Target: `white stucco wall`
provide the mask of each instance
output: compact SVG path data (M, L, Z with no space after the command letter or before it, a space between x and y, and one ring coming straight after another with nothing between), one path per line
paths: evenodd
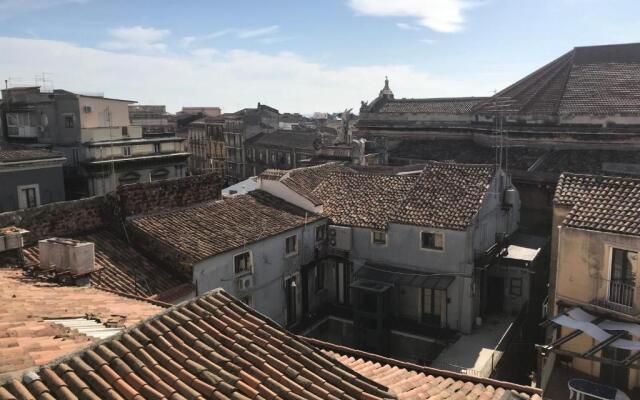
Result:
M193 282L196 286L199 294L220 287L232 295L240 298L247 295L252 296L253 306L257 311L266 315L279 323L284 324L286 320L286 297L284 283L286 278L296 274L300 274L300 267L313 259L316 240L315 235L316 226L328 223L323 219L253 243L249 243L244 247L223 253L197 263L193 270ZM234 271L233 256L246 251L251 251L253 263L253 276L254 284L253 289L243 292L237 291L234 279ZM289 257L285 256L285 239L294 234L298 235L298 254ZM302 308L302 288L301 279L299 275L296 281L297 288L297 316L300 320Z

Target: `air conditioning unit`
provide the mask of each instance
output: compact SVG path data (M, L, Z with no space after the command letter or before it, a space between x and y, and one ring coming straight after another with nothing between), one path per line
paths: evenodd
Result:
M235 279L236 289L237 291L242 292L249 290L253 288L253 276L251 275L246 275Z
M330 225L328 230L329 234L329 240L328 240L330 248L340 250L347 251L351 250L352 237L351 236L351 228L349 227Z
M84 106L83 109L84 112L87 113L91 113L92 111L92 107L90 106Z

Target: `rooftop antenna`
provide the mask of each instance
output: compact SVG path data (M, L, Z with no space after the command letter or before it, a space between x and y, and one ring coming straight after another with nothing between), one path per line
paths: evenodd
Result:
M41 92L53 92L54 86L53 88L53 83L51 79L46 76L52 76L52 73L42 72L34 77L35 85L41 87Z

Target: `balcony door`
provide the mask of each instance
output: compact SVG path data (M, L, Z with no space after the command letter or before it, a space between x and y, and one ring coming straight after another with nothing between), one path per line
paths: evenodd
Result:
M634 303L636 287L638 256L637 252L615 248L612 248L610 277L608 298L610 302L629 307L633 307Z

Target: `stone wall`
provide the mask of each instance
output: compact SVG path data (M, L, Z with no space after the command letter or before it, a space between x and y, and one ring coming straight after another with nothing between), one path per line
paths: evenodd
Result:
M124 216L152 213L179 207L183 207L202 202L219 199L222 187L222 181L218 175L214 173L197 175L179 179L166 180L147 183L139 183L121 186L117 189L117 194Z
M91 197L78 200L53 203L34 208L8 212L0 213L0 227L16 225L31 232L24 239L30 243L45 238L59 236L69 236L95 230L107 224L109 220L113 220L113 209L106 197Z
M122 186L115 194L54 203L28 209L0 213L0 227L15 226L31 231L24 239L29 243L45 238L59 236L67 237L106 228L122 231L124 218L136 214L155 212L220 198L222 183L217 175L209 174L184 178Z

